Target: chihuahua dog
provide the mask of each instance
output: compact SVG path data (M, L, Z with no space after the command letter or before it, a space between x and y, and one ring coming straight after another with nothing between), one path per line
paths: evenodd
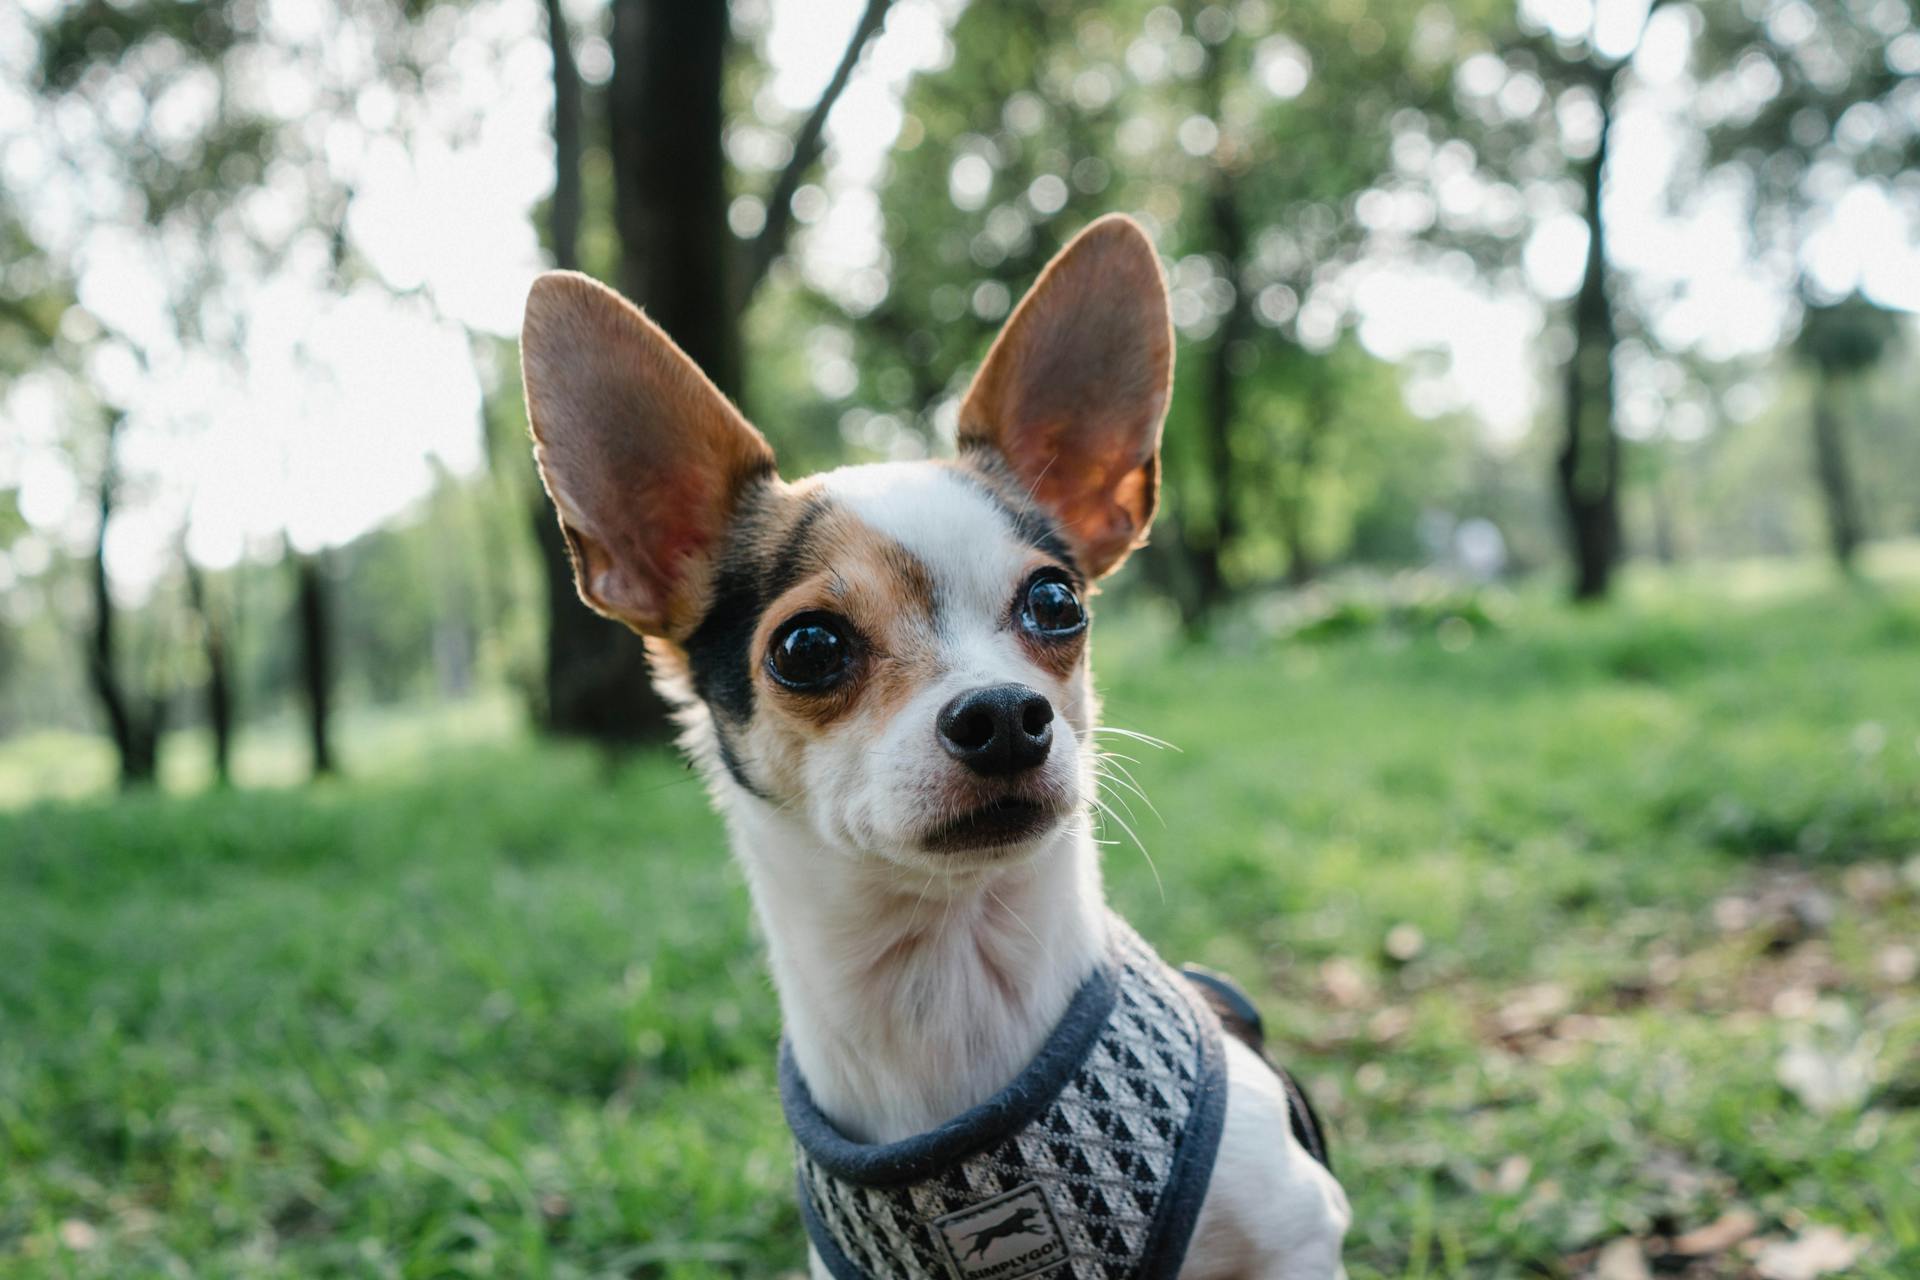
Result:
M645 636L658 685L679 710L686 748L703 769L749 884L783 1013L781 1096L797 1142L798 1188L815 1278L1145 1277L1305 1280L1338 1276L1349 1207L1292 1083L1261 1054L1252 1007L1217 978L1174 974L1106 906L1090 819L1100 727L1088 666L1089 595L1145 538L1158 501L1158 444L1171 388L1173 339L1160 261L1137 224L1113 215L1093 223L1053 260L1005 325L962 402L956 460L861 465L787 482L764 439L659 328L616 293L577 273L547 273L532 286L522 336L524 381L537 458L586 604Z

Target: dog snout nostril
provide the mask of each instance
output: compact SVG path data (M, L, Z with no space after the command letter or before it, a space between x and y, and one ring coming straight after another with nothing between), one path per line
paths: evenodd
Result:
M1053 710L1044 696L1023 685L1007 684L966 691L945 704L936 720L937 733L946 752L978 775L991 776L1014 774L1034 768L1044 761L1051 745Z
M1054 716L1053 709L1045 697L1035 693L1025 704L1022 709L1022 725L1028 735L1039 736L1048 728Z
M993 736L994 727L991 717L984 711L977 710L958 718L949 736L954 743L966 749L980 749L989 745Z

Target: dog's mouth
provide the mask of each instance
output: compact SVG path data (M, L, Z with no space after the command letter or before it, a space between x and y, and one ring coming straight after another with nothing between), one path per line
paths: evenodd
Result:
M976 852L992 850L1018 844L1038 834L1058 819L1058 806L1024 796L1004 796L963 812L935 826L923 838L924 848L937 853Z

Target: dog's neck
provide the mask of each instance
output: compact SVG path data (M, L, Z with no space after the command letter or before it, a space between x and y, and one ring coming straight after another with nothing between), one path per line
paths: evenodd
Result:
M887 1143L929 1130L994 1095L1033 1058L1105 950L1108 929L1095 848L1085 818L1070 823L1027 860L965 877L922 877L829 847L791 815L731 805L729 824L764 933L790 1046L817 1105L850 1139Z

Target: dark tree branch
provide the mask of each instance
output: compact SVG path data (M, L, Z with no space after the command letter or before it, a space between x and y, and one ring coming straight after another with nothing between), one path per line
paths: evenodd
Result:
M792 199L824 148L823 127L872 37L878 32L892 0L869 0L830 80L794 137L791 156L767 198L765 224L750 244L739 293L740 306L749 301L775 260L783 251L792 226Z

